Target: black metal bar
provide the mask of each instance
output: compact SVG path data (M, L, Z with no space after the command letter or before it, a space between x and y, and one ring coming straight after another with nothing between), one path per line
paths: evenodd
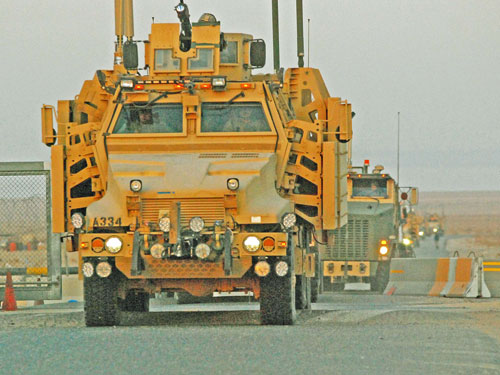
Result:
M277 73L280 68L280 60L279 37L279 19L278 4L278 0L272 0L272 7L273 29L273 51L274 69Z
M298 67L304 67L304 49L303 26L303 4L302 0L296 0L297 22L297 45Z
M226 276L230 275L232 270L232 258L231 254L232 238L232 233L230 229L227 229L225 233L224 240L224 271Z
M131 274L132 276L136 276L140 274L141 273L140 254L140 234L138 230L137 229L134 233L133 242L132 261L131 270Z

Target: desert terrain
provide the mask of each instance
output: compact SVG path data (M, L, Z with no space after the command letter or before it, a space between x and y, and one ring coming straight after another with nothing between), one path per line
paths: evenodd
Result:
M448 248L452 254L456 251L462 256L467 256L471 252L489 258L500 258L500 191L466 191L462 192L421 192L419 204L417 210L420 214L432 214L445 215L445 234L453 237L448 239Z

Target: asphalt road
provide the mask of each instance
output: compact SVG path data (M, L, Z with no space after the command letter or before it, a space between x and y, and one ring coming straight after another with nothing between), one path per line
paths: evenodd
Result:
M420 240L419 246L415 248L415 253L417 258L431 258L450 257L451 255L446 248L446 245L448 237L443 235L439 240L437 249L433 237L428 237Z
M425 297L382 296L369 293L344 293L322 295L312 311L300 313L297 325L290 327L259 326L258 304L245 302L178 306L159 301L154 304L154 312L149 314L129 313L123 315L121 326L105 328L84 328L81 304L54 305L11 313L0 313L0 374L187 374L423 374L500 374L500 300L478 300L444 299Z

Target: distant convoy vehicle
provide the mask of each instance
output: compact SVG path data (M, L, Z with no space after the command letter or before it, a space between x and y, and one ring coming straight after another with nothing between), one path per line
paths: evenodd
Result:
M440 236L444 234L445 223L445 219L444 215L439 215L435 213L431 214L427 214L424 219L423 230L426 236L432 236L436 234L440 235Z
M403 227L406 223L408 209L416 204L418 200L418 192L416 188L404 188L410 193L403 191L400 203L400 194L402 190L391 176L383 171L383 166L377 165L370 174L369 169L369 160L365 160L363 167L351 167L348 177L348 224L334 231L335 239L333 246L327 246L321 254L323 282L323 290L342 290L346 282L359 282L370 283L371 289L380 292L384 290L389 277L390 260L395 257L413 257L412 244L409 238L403 236Z
M120 311L147 311L151 294L160 292L207 296L214 292L249 291L260 301L261 320L265 324L293 324L297 309L307 308L318 288L318 252L334 248L336 230L347 224L347 144L352 138L352 105L337 97L331 97L318 69L303 68L302 1L297 1L299 67L283 71L279 64L277 0L273 0L274 74L253 74L253 70L265 65L265 42L243 33L222 33L219 21L211 14L203 14L197 22L191 24L188 6L182 1L174 8L181 23L153 23L149 37L144 43L145 68L139 68L138 42L134 40L132 0L115 0L116 46L113 70L98 70L92 79L85 81L79 94L72 100L59 100L57 107L57 130L53 123L55 108L45 104L42 109L42 142L51 147L53 231L69 238L67 251L79 251L80 271L84 281L85 321L88 326L116 325ZM381 261L391 256L397 198L393 180L388 175L350 177L351 198L363 200L362 205L368 215L388 215L390 224L373 224L384 228L385 244L374 238ZM367 180L375 180L386 193L376 197L355 196ZM366 274L376 276L377 267L364 261ZM379 260L379 255L372 254L370 259Z

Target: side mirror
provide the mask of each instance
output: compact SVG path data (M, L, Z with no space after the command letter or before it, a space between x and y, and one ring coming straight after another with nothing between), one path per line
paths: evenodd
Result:
M266 48L265 41L261 39L251 41L250 48L250 65L254 68L261 68L265 66L266 58Z
M137 43L129 41L126 41L123 45L123 61L125 69L130 70L134 70L138 68L138 52Z
M419 195L418 188L412 188L410 192L410 203L413 205L417 205L419 200Z
M42 142L51 148L56 142L56 132L53 126L54 106L44 105L41 109L42 131Z

